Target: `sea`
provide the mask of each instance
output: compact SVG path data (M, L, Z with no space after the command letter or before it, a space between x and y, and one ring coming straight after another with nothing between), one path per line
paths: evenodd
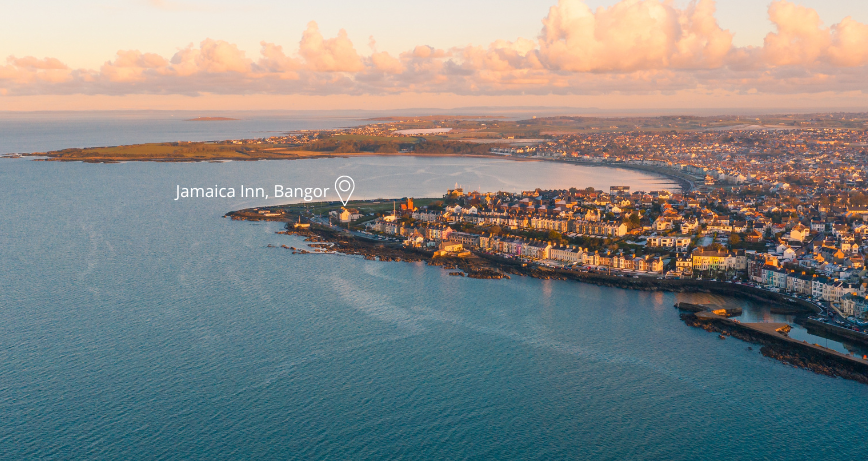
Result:
M626 186L649 190L678 187L666 179L636 171L540 162L440 157L358 157L289 161L89 164L0 158L0 459L346 459L833 460L861 459L868 448L868 385L815 374L762 356L757 346L685 326L672 305L679 300L745 307L744 321L792 321L751 303L718 296L644 292L516 276L509 280L470 280L421 263L367 261L361 257L329 254L295 255L279 246L304 246L300 237L277 234L280 224L240 222L222 217L226 212L244 207L279 204L281 200L256 198L174 200L177 185L330 185L339 174L355 178L354 198L436 197L458 184L474 190ZM21 121L3 128L0 151L14 152L64 147L60 134L29 140L43 129ZM65 132L88 131L69 145L101 145L139 141L56 119ZM844 351L855 347L815 337L798 328L792 334ZM275 130L301 129L308 121L273 122ZM149 135L148 140L177 140L175 130Z

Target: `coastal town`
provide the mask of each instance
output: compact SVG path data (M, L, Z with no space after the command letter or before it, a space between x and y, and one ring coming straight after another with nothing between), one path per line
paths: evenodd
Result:
M803 188L758 181L749 185L696 189L687 192L653 191L630 191L628 186L613 186L607 191L584 189L526 191L519 193L465 191L461 188L449 189L442 200L420 207L410 198L394 204L394 211L367 215L356 209L344 207L331 213L331 219L371 234L399 238L405 246L434 250L436 255L462 256L477 251L537 264L613 274L667 278L690 278L745 283L814 301L845 318L861 323L868 313L868 272L865 267L868 227L862 218L868 210L862 206L861 195L845 189L807 195Z
M425 262L448 270L450 275L481 279L507 278L512 275L575 281L628 289L714 294L751 300L778 314L789 315L813 335L851 344L868 344L868 220L868 133L864 128L865 117L833 114L764 120L746 120L740 125L715 126L708 120L654 119L656 129L629 129L621 119L602 129L598 121L537 119L518 121L442 120L388 121L345 130L303 134L295 148L378 154L468 155L519 160L637 170L669 179L656 190L635 190L627 184L611 184L604 190L579 184L567 189L538 188L520 191L473 190L457 184L438 197L362 200L347 203L310 201L227 212L232 219L284 221L286 233L305 237L312 249L287 248L295 254L342 253L383 261ZM820 373L868 382L865 366L868 356L859 346L847 346L848 354L788 337L788 323L741 323L739 311L681 302L676 305L685 324L762 345L763 355ZM561 122L575 125L561 133L532 128L538 123L549 129ZM294 141L285 137L261 140L273 144ZM486 130L496 130L494 138L485 138ZM673 130L659 129L670 120Z
M303 132L257 141L312 149L329 148L335 152L348 151L424 153L432 146L451 145L456 153L633 169L665 176L681 187L641 192L619 184L604 190L577 186L566 190L470 191L457 185L435 200L402 199L390 210L332 208L325 224L339 224L362 236L379 236L399 241L406 247L430 251L436 256L463 256L480 253L545 267L658 279L691 279L745 284L812 302L825 315L817 320L860 332L868 323L868 271L865 266L868 249L868 117L864 114L773 115L761 118L666 117L610 119L579 117L553 117L518 120L436 117L380 121L357 127L327 132Z

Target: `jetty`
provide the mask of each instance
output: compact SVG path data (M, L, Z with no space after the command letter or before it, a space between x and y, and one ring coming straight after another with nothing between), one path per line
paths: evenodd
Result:
M724 308L714 308L716 307L700 304L694 304L685 302L675 303L675 307L681 310L696 313L711 313L715 315L728 318L742 315L743 311L742 307Z
M704 329L707 331L733 337L748 342L762 345L761 354L799 368L806 369L819 374L853 380L868 385L868 360L848 355L819 345L793 339L788 336L792 326L785 323L744 323L707 311L700 312L681 314L681 318L687 325Z

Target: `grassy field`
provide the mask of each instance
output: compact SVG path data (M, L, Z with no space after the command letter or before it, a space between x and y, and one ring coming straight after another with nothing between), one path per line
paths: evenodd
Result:
M239 146L224 144L194 143L149 143L134 145L88 148L82 149L67 149L45 153L48 157L58 160L99 161L128 161L132 160L159 161L189 161L212 160L249 160L253 158L274 157L286 157L286 154L262 151L245 151Z
M406 203L406 199L380 199L376 200L354 201L347 202L346 208L357 208L364 214L392 212L393 208L393 201L395 208L400 209L401 203ZM294 204L280 207L291 213L298 214L303 212L318 215L327 215L330 211L339 210L344 206L340 203L313 202ZM413 198L415 207L420 207L430 205L435 202L444 200L441 198Z
M270 145L243 145L196 143L150 143L135 145L71 149L32 154L46 156L53 160L64 161L105 162L138 161L166 161L170 162L222 160L249 161L249 160L314 158L351 156L356 155L372 155L364 152L338 153L296 150Z

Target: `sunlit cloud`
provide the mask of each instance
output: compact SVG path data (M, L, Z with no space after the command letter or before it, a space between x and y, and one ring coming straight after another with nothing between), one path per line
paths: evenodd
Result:
M368 54L360 53L343 29L332 37L324 37L316 22L310 22L295 46L262 41L257 55L250 55L233 43L211 38L181 48L171 57L138 50L121 50L98 69L72 69L56 58L10 57L0 67L0 87L7 96L67 94L106 95L160 94L277 95L396 95L400 94L509 95L578 95L671 93L688 90L775 94L863 91L868 70L868 26L849 18L826 27L815 10L784 0L773 1L767 10L773 26L761 47L734 47L733 34L717 25L714 0L694 0L682 9L665 0L624 0L610 7L593 10L581 0L559 0L542 20L539 36L456 48L439 48L428 44L412 45L398 55L377 51L374 37L370 38ZM153 6L170 5L156 1Z

